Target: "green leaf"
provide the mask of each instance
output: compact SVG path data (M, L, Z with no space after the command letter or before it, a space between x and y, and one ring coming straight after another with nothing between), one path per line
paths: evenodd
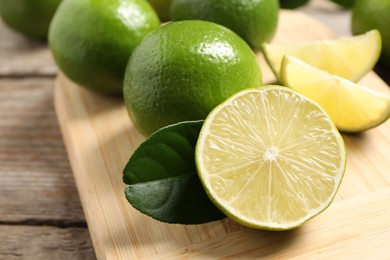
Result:
M207 196L203 188L196 172L195 159L195 147L203 121L190 121L176 124L163 128L158 131L151 136L139 146L130 159L123 171L123 181L129 185L125 190L126 197L132 206L141 212L157 220L170 223L193 224L197 224L204 223L224 218L225 216L222 212L217 209Z

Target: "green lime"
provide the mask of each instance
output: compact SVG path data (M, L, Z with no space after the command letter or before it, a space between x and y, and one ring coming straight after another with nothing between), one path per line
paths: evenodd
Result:
M303 5L307 3L310 0L279 0L280 4L280 7L286 9L294 9Z
M170 20L170 12L171 4L172 0L148 0L148 1L156 11L159 16L161 21L165 22Z
M164 126L183 121L204 119L213 108L238 91L248 88L261 87L261 75L260 68L255 55L246 42L230 30L223 26L205 21L181 21L171 23L162 27L146 36L134 52L126 69L124 87L124 98L129 115L137 129L144 135L149 135Z
M46 38L50 22L58 6L61 2L61 0L0 0L0 15L5 23L10 27L19 32L28 36L38 38Z
M248 1L235 0L173 0L172 3L171 15L173 20L205 20L217 23L227 27L232 30L240 36L254 49L261 49L262 44L271 40L276 30L278 18L279 6L278 0L246 0Z
M360 34L373 29L377 29L380 33L382 38L382 49L380 61L386 67L390 68L390 0L357 0L352 11L352 30L353 34Z
M127 62L133 50L140 42L145 35L159 27L160 23L157 15L150 5L145 0L66 0L59 7L52 21L49 32L49 44L57 64L65 75L75 82L91 90L105 94L122 94L124 72Z

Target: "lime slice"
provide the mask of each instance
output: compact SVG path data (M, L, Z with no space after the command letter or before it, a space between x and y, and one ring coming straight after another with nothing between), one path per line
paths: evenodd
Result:
M375 29L364 34L350 37L346 37L330 40L322 40L296 45L290 45L286 46L266 44L263 45L263 51L266 59L276 77L280 80L280 71L282 60L285 55L290 55L298 58L316 67L352 81L357 81L374 67L379 58L381 50L381 40L380 33Z
M285 230L297 227L326 209L332 201L341 182L345 169L346 156L343 140L335 126L321 107L305 97L287 88L275 86L270 86L257 89L244 90L236 94L213 110L206 119L200 133L196 147L196 158L198 174L205 189L210 198L220 210L242 225L255 228L274 230Z
M287 55L283 61L281 73L282 82L293 89L318 103L325 109L336 125L339 130L346 132L361 132L377 126L387 120L390 116L390 96L360 85L318 69L296 58Z

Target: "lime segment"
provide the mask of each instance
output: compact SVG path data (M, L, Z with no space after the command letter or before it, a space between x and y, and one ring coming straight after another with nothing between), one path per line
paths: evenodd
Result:
M373 30L364 34L350 37L346 37L330 40L321 40L295 45L278 45L264 44L264 55L268 63L278 79L280 80L280 72L282 60L285 55L290 55L298 58L315 67L319 68L328 72L345 78L352 81L357 81L374 67L379 58L381 50L381 36L377 30Z
M390 96L366 87L359 85L337 76L332 75L326 72L313 67L293 57L286 56L283 62L281 76L284 84L319 103L328 113L337 126L339 130L347 132L361 132L377 126L387 120L390 116Z

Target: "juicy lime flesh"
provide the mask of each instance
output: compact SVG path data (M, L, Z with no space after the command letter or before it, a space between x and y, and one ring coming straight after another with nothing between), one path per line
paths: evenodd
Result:
M313 66L342 77L352 81L357 81L373 68L379 58L381 47L381 38L378 31L374 30L365 34L352 37L347 37L330 40L324 40L300 44L300 45L281 46L265 44L265 56L276 76L280 79L280 71L282 60L285 55L290 55L298 58Z
M216 24L204 21L181 21L168 24L153 32L146 37L132 55L125 73L124 98L129 115L137 129L145 135L149 135L164 126L183 121L205 119L209 112L216 106L235 93L245 88L257 87L261 86L261 75L260 68L255 55L248 45L238 36L224 27Z
M352 22L351 20L352 30L353 34L360 34L370 30L377 29L380 33L382 37L382 46L383 44L381 55L380 62L388 68L390 68L390 14L390 0L356 0L355 4L352 11Z
M245 40L253 49L261 49L262 44L271 40L275 33L278 20L279 4L278 0L249 0L245 1L237 0L173 0L171 12L172 19L177 21L182 20L205 20L220 24L232 30Z
M285 88L270 87L261 89L242 91L215 109L206 120L201 132L196 149L196 156L199 175L211 199L228 215L239 222L250 227L269 229L290 229L300 225L326 208L331 202L340 184L345 167L345 154L343 140L328 117L319 106L300 95Z
M123 89L123 80L125 68L132 52L146 34L160 27L160 21L155 12L149 4L142 0L67 0L60 5L52 21L49 32L49 44L55 60L61 71L73 81L91 90L105 94L121 94Z
M24 34L28 36L40 38L46 38L47 36L49 25L54 14L58 6L61 2L61 0L11 0L13 1L5 0L0 0L0 15L3 19L5 23L15 30Z
M282 67L282 81L288 86L311 99L321 105L326 111L339 129L346 132L359 132L367 130L380 124L389 118L390 114L390 96L359 85L310 66L295 58L287 56L284 60Z

